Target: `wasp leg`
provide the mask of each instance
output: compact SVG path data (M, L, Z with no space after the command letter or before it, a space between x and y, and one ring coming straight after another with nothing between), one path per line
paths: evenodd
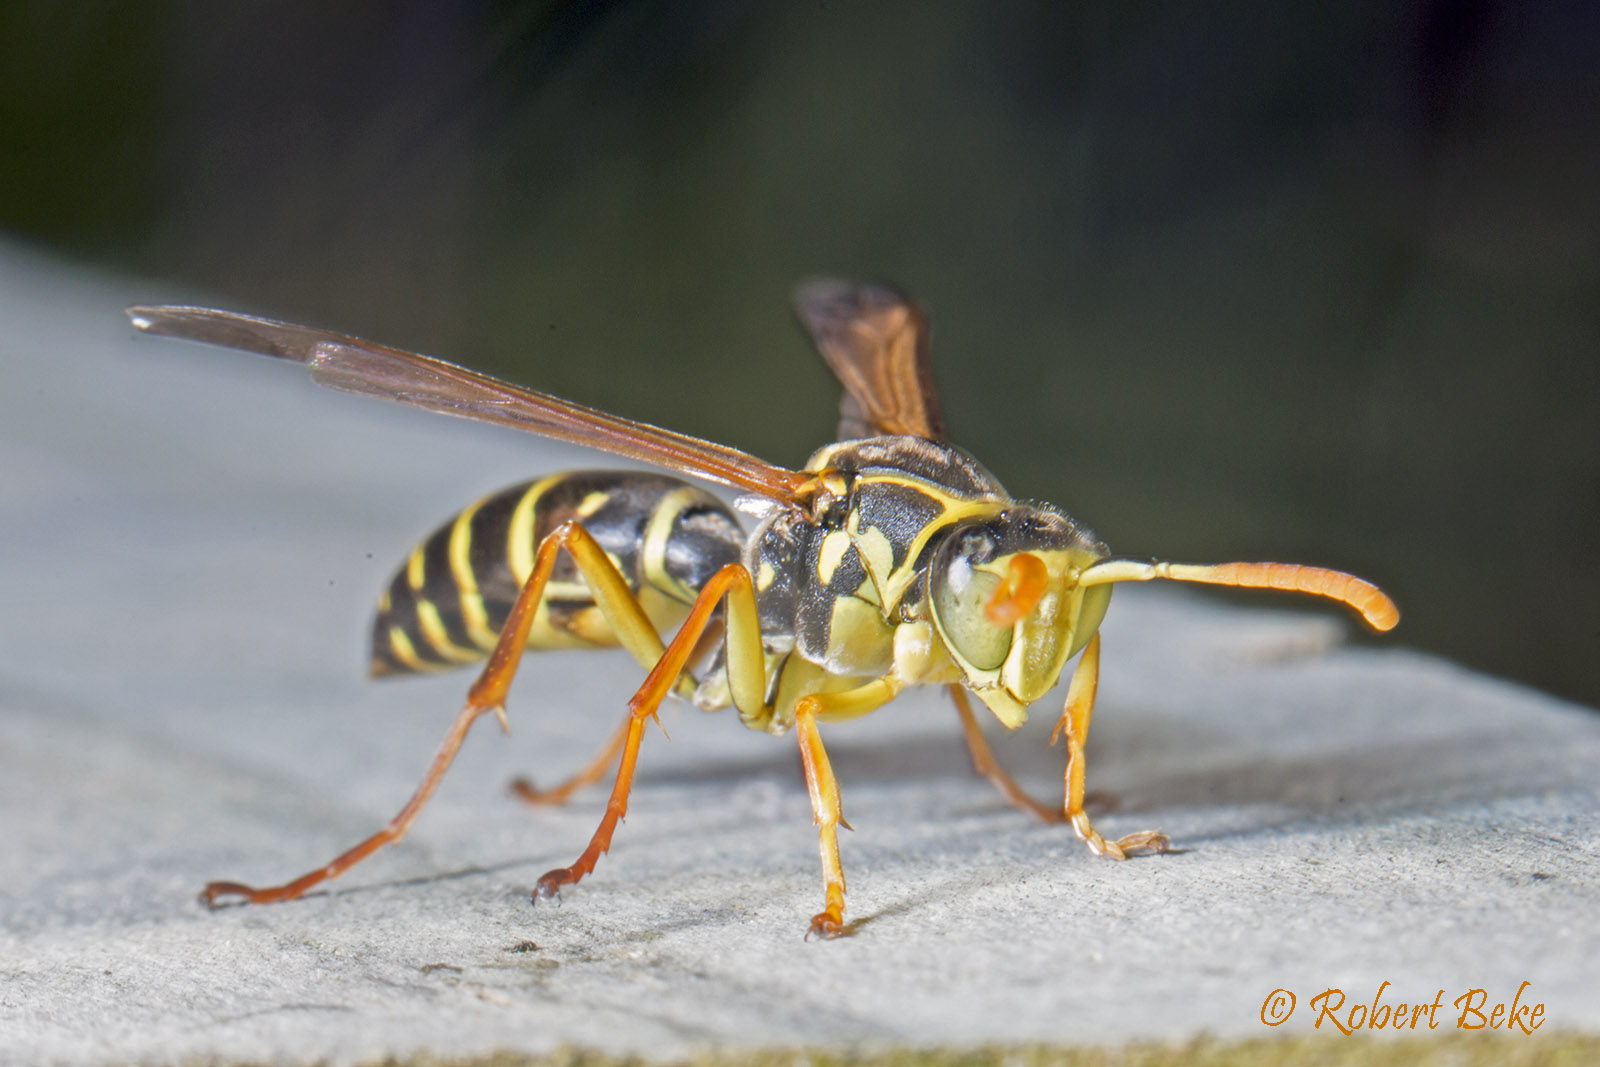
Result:
M453 760L472 723L482 714L493 709L475 706L469 702L458 714L436 754L421 784L405 806L383 829L342 854L325 866L283 885L259 889L235 882L211 882L199 896L208 907L215 907L223 898L238 897L247 903L272 903L296 899L321 882L338 876L383 846L401 839L432 794Z
M1046 823L1059 823L1065 821L1067 817L1062 806L1041 802L1029 795L996 761L963 689L957 685L950 685L949 689L960 716L975 772L989 780L1009 803Z
M585 768L554 787L541 790L527 777L519 777L511 783L512 792L525 802L535 805L561 805L566 803L575 792L601 780L616 763L625 743L631 719L629 714L607 741L599 753ZM689 664L699 663L706 657L723 635L724 629L720 619L714 619L707 627L689 658ZM683 682L680 682L680 694L689 695L683 692ZM653 663L647 662L643 665L649 668Z
M949 689L962 720L963 729L975 772L989 780L1010 804L1045 823L1057 824L1067 821L1063 804L1049 804L1033 798L999 764L988 744L963 688L958 685L949 685ZM1105 791L1087 791L1083 801L1085 809L1100 812L1115 810L1118 798Z
M761 707L760 693L764 690L764 671L753 589L749 574L741 564L729 564L717 572L703 587L679 631L657 659L644 683L629 701L629 711L623 739L621 760L605 815L586 849L571 866L549 871L538 880L533 900L557 897L562 886L571 885L592 872L600 856L607 852L617 825L625 816L645 723L656 715L661 703L701 645L701 637L713 623L712 614L720 602L727 596L730 631L740 635L733 641L728 654L730 688L748 701L750 693L758 694L753 707Z
M571 866L548 871L537 883L534 900L557 896L562 886L574 884L590 872L609 849L617 824L624 819L646 721L654 716L669 689L695 653L719 603L726 601L726 660L730 693L747 722L764 722L774 710L765 703L766 671L752 580L741 564L728 564L704 585L682 626L629 703L629 720L620 764L605 815L586 849ZM848 718L867 713L892 699L903 685L890 676L844 692L808 695L796 701L795 714L802 756L819 832L825 883L825 908L813 918L809 932L828 938L843 934L844 882L837 841L837 827L843 824L838 789L815 723L818 718Z
M825 909L813 917L807 936L816 935L826 940L848 933L843 921L845 885L837 837L838 825L850 826L843 818L839 790L817 726L818 717L851 718L867 713L889 702L903 686L891 677L885 677L847 691L804 696L795 702L796 729L816 824L819 828L819 841L825 888Z
M1093 828L1084 807L1085 749L1098 682L1100 650L1100 635L1096 633L1085 648L1070 683L1065 707L1052 741L1064 731L1067 739L1068 757L1065 775L1065 814L1078 834L1096 854L1122 860L1132 851L1166 851L1171 845L1166 835L1156 831L1143 831L1128 835L1115 842L1108 841Z
M590 873L609 848L617 826L625 817L645 723L656 715L661 702L699 648L718 604L726 600L726 660L730 694L748 723L765 721L774 711L765 701L767 678L752 579L741 564L728 564L704 585L684 622L629 703L629 716L620 763L607 809L588 846L572 865L547 872L537 883L534 901L558 896L562 886L574 884ZM843 921L845 887L837 840L837 827L843 823L838 789L816 725L817 718L842 719L865 714L891 700L903 686L897 679L886 677L843 692L807 695L796 701L795 714L803 761L819 833L825 885L825 909L813 918L808 932L830 938L846 933Z
M511 783L512 792L525 802L535 805L561 805L566 803L575 792L604 778L616 761L625 744L631 720L631 713L607 741L600 752L585 768L554 787L540 790L529 778L519 777Z
M401 840L448 770L472 724L482 715L493 712L505 727L505 699L523 653L546 584L562 548L571 555L590 584L597 603L625 646L640 660L659 661L662 650L661 640L624 580L598 543L577 523L569 521L544 538L537 551L534 567L524 584L484 668L469 691L467 701L451 725L423 779L409 801L384 828L324 866L283 885L259 889L236 882L212 882L201 893L202 902L213 907L223 898L238 897L249 903L270 903L296 899L319 883L338 876L385 845ZM667 689L679 680L676 670L664 683Z

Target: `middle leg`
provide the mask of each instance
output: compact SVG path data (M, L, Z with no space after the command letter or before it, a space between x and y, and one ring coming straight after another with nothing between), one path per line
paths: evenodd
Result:
M625 818L646 721L655 717L665 696L677 685L686 666L703 648L702 638L716 622L712 614L725 597L729 603L730 648L728 657L731 688L749 704L751 693L759 693L765 684L761 676L760 640L751 580L743 566L735 563L723 567L703 586L680 629L655 662L641 687L629 701L629 712L621 734L621 758L606 812L585 850L572 865L547 872L537 883L533 901L558 897L562 886L575 884L593 870L600 856L608 851L617 825Z
M556 786L541 790L527 777L516 778L510 785L513 793L527 803L535 805L564 805L573 793L602 779L616 762L625 745L632 717L631 713L613 733L601 750L588 765Z

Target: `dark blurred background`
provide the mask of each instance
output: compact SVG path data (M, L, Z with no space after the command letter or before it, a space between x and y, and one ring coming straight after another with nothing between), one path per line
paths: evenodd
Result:
M356 332L500 373L597 406L727 442L792 466L833 433L837 390L788 318L792 283L822 273L893 279L920 296L936 317L934 359L953 433L1021 495L1055 500L1092 524L1121 553L1188 559L1278 558L1343 566L1380 580L1406 611L1396 639L1596 705L1600 695L1600 46L1593 3L1499 0L1357 0L1339 5L918 2L281 2L0 0L0 231L84 262L171 279L175 297L202 289L228 305Z

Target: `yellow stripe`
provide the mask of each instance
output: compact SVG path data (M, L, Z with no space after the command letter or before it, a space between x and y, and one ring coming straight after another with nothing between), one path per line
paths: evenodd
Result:
M593 602L592 589L581 580L566 582L559 582L552 580L547 582L540 603L547 603L552 600L568 602Z
M438 665L423 661L418 656L408 636L400 626L391 626L388 633L391 651L395 658L412 671L430 671L439 669Z
M817 576L823 585L829 584L851 544L851 537L845 530L835 529L825 535L819 550L817 565Z
M517 504L512 515L508 531L508 560L514 579L519 587L526 583L533 570L537 546L533 544L537 503L550 487L566 478L567 474L555 474L539 480L529 487Z
M406 566L407 583L413 591L419 591L423 588L425 581L425 551L427 544L426 540L415 548L408 558Z
M1006 507L1006 503L990 499L966 499L940 491L940 487L919 478L899 476L873 476L870 482L908 487L924 495L942 507L942 513L928 520L906 547L906 554L898 569L884 570L892 561L892 548L885 534L875 527L863 528L860 511L853 511L848 517L846 525L871 576L879 587L885 607L897 607L904 593L918 574L915 564L928 540L942 529L969 518L995 515Z
M703 502L704 494L693 487L685 486L664 495L657 503L646 529L641 555L645 580L653 587L687 604L693 604L697 592L666 570L665 564L669 540L676 521L689 506Z
M882 530L876 527L861 528L858 514L851 517L852 525L850 533L869 576L874 582L881 581L887 583L893 575L893 546Z
M482 658L482 653L475 650L463 648L451 640L436 606L430 601L420 598L415 607L422 635L437 654L448 661L458 663L476 662Z
M607 491L595 490L586 495L575 510L575 516L581 520L589 518L596 512L606 505L612 495Z
M497 640L497 634L488 624L488 618L482 595L470 562L470 551L472 539L471 522L481 507L492 498L486 497L474 503L460 513L453 522L449 538L448 553L452 575L458 588L460 606L468 636L476 646L486 652L493 650Z

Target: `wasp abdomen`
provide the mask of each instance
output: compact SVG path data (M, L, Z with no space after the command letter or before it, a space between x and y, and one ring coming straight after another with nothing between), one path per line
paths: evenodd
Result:
M473 503L417 546L383 593L374 625L370 669L373 676L443 669L482 660L493 647L520 590L532 570L539 542L566 521L580 522L614 562L658 630L668 632L681 621L702 585L723 565L739 560L744 536L730 510L714 495L671 476L635 471L580 471L558 474L505 489ZM618 643L573 561L562 553L543 594L529 639L529 648L607 647Z

